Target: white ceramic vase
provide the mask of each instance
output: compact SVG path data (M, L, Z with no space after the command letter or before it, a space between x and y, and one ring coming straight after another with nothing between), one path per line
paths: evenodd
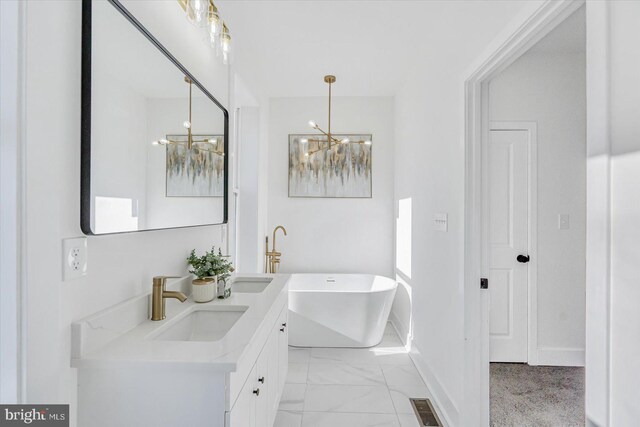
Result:
M214 299L216 295L217 287L216 282L216 278L212 277L208 277L201 279L196 279L192 281L192 296L194 301L200 303L208 302Z

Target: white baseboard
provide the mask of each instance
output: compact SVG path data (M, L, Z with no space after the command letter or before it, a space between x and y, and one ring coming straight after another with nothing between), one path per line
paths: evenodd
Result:
M562 348L540 347L537 350L537 361L536 365L541 366L556 366L579 367L585 367L585 350L577 348Z
M452 427L458 425L459 415L458 410L443 386L428 366L416 345L412 343L410 352L410 356L426 385L434 401L433 403L436 411L442 423L446 426Z
M392 311L389 316L389 321L395 330L402 342L405 346L409 340L409 329L408 325L404 325L400 320L398 316Z

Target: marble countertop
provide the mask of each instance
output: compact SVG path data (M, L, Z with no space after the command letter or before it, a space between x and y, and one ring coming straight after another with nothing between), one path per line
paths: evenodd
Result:
M170 298L166 303L166 319L159 321L151 321L148 314L149 294L136 297L73 323L72 328L72 351L71 366L78 368L99 368L161 364L173 366L177 365L202 368L218 372L235 372L242 360L255 358L260 350L279 314L286 304L289 275L263 275L237 276L236 281L272 278L271 283L261 293L245 293L233 292L228 299L216 299L207 303L196 303L190 298L183 303ZM215 309L215 306L244 306L246 310L224 337L217 341L170 341L153 339L190 313L197 310ZM189 278L182 278L182 289L188 288ZM176 288L175 284L167 289Z

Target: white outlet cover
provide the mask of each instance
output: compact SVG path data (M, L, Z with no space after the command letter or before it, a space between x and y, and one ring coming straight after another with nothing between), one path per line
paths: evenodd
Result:
M81 277L87 275L87 262L88 258L87 253L87 237L81 237L77 238L63 239L62 267L63 275L63 280L66 281Z

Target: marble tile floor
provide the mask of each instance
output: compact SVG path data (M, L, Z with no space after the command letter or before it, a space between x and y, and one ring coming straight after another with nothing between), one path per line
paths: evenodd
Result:
M287 379L274 427L420 427L408 398L429 398L430 394L393 327L388 323L382 342L378 346L367 349L325 348L289 348L289 367Z

